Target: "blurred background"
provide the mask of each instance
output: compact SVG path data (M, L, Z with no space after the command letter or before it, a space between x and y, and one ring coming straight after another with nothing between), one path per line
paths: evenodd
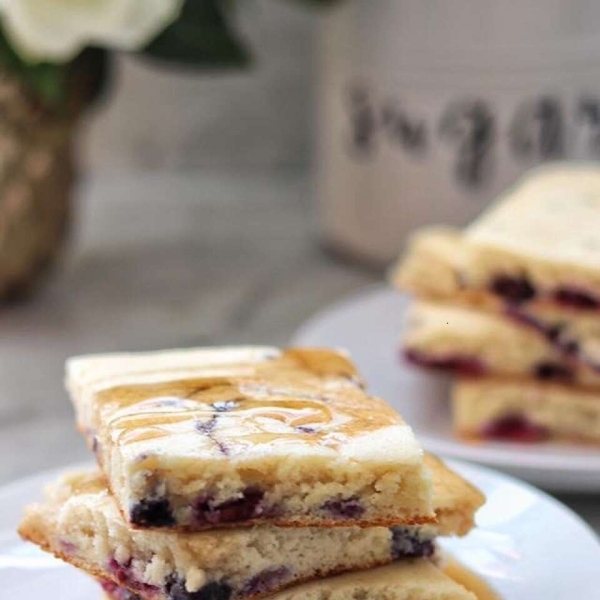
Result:
M343 266L321 253L311 173L315 140L318 23L328 3L260 0L242 4L226 18L252 57L247 65L228 46L207 58L201 46L197 65L193 46L189 64L159 60L133 52L110 50L110 76L96 99L66 116L52 105L40 114L38 87L28 86L29 63L4 72L3 85L19 90L4 93L3 145L18 149L5 155L7 175L0 182L0 256L0 291L4 301L0 310L0 457L0 482L89 456L73 426L71 409L62 385L64 358L76 353L229 343L286 343L296 327L320 307L379 278L380 274ZM83 83L77 82L76 94L102 75L97 56L84 56ZM207 12L197 16L215 32L224 28L208 1ZM57 161L32 172L29 163ZM24 116L13 117L13 105L28 109ZM33 132L22 142L22 120Z
M306 168L310 163L314 143L315 89L318 50L316 46L320 11L310 10L323 2L253 0L240 4L234 16L236 29L252 53L252 64L232 68L220 67L218 63L205 69L192 65L184 73L173 64L159 64L123 54L117 57L116 80L109 99L91 116L83 148L86 154L86 166L91 170L179 170L215 168L236 168L241 170Z
M153 3L141 20L139 0L127 0L106 19L59 1L49 13L27 0L0 10L4 33L0 49L0 412L0 483L43 469L89 458L75 430L62 382L64 358L79 353L227 343L284 343L311 314L342 297L382 281L384 267L401 251L408 231L430 222L463 225L527 169L548 160L568 158L594 160L600 153L600 6L593 1L465 2L258 0L236 3L214 1ZM583 497L572 501L590 508L595 500Z

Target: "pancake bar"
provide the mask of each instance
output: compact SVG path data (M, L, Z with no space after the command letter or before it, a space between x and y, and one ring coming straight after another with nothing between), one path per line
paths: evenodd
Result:
M466 245L460 231L443 227L428 227L419 230L410 237L407 249L390 272L390 280L394 286L415 295L435 300L459 300L465 302L474 301L476 297L474 290L467 290L463 278L468 258ZM492 307L497 306L497 300L488 293L487 298Z
M552 439L600 444L600 393L570 386L537 382L529 380L511 380L485 377L462 379L454 386L452 396L454 427L458 434L467 438L492 439L528 442L537 442Z
M408 314L407 327L402 341L405 356L409 362L425 367L448 371L460 375L490 375L514 377L530 377L540 381L570 382L585 386L600 386L600 373L547 339L532 327L524 326L514 319L490 312L471 310L463 306L422 301L412 306Z
M481 311L492 312L507 317L514 323L534 332L569 359L575 359L587 368L600 372L600 319L595 311L584 311L545 301L519 302L519 286L507 286L503 297L485 290L477 290L466 285L465 266L466 246L463 237L457 232L439 229L428 229L416 234L405 257L392 272L392 282L398 287L414 294L425 300L460 306Z
M281 528L269 526L185 533L131 529L124 520L100 473L96 471L70 474L47 490L45 502L28 507L19 531L22 536L55 555L95 576L142 595L151 595L154 600L179 600L184 592L198 594L217 592L228 598L241 599L260 597L298 582L345 571L364 569L412 557L432 556L434 549L434 540L437 535L466 534L472 527L475 512L485 500L480 493L436 458L428 456L425 462L433 477L434 500L439 520L437 524L394 527Z
M410 428L388 404L366 393L358 371L344 353L322 349L243 347L165 351L159 353L81 357L67 362L67 383L76 408L79 425L93 449L127 520L136 527L199 530L223 526L265 522L282 526L360 526L424 523L433 518L430 481L424 468L422 452Z
M476 600L474 595L446 575L430 561L426 559L413 559L367 571L344 574L329 578L299 585L279 592L271 596L272 600L355 600L359 598L365 600ZM142 600L142 597L108 584L105 590L105 600ZM224 597L214 596L210 599L228 600ZM203 598L193 596L194 600L206 600Z
M395 272L394 279L401 287L434 297L462 296L484 304L535 305L550 305L583 312L600 310L600 169L596 167L579 167L553 166L536 170L501 198L487 211L462 232L440 229L424 230L413 240L406 257Z
M507 291L511 301L511 289L520 291L513 300L520 302L540 301L583 310L600 310L600 168L593 166L551 165L533 171L503 196L465 230L465 240L472 250L470 254L468 280L473 287L490 290L501 296Z

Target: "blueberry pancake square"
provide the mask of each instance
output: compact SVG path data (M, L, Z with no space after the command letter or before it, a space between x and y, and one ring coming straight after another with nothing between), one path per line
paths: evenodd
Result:
M600 394L597 390L531 380L484 377L480 378L462 378L454 385L452 393L453 425L457 434L468 439L506 440L516 442L542 442L552 440L600 444Z
M533 327L525 326L507 316L485 311L474 311L462 305L427 301L419 301L410 308L402 341L404 355L408 362L424 367L445 371L461 376L479 376L483 375L530 378L540 381L551 381L595 387L600 391L600 372L592 365L566 351L562 346L559 337L553 343Z
M136 527L193 530L263 522L284 526L364 526L426 523L434 518L431 500L431 483L423 464L423 453L410 427L383 400L369 395L355 366L343 352L325 349L244 347L182 350L143 354L123 354L73 358L67 364L67 385L76 408L78 424L88 440L127 521Z
M536 169L502 196L477 219L462 231L435 227L418 231L392 275L393 282L399 287L423 296L473 302L506 310L515 306L555 307L582 313L597 313L600 309L600 168L595 166L568 166L559 164Z

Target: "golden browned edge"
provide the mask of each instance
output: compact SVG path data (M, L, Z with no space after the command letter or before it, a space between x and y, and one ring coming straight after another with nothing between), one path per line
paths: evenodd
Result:
M33 543L39 547L44 551L63 561L76 567L86 572L96 579L105 579L113 581L118 585L125 586L106 573L100 571L78 559L70 556L58 550L53 549L44 536L40 534L37 530L32 530L24 526L22 522L17 531L21 538L26 541Z
M433 498L437 521L440 526L440 535L455 535L462 536L467 534L475 525L474 521L475 513L486 501L485 495L476 487L446 465L444 461L432 454L424 453L424 466L433 473ZM436 507L436 497L441 501L451 497L451 507L443 506L440 501Z
M59 559L84 571L96 579L101 579L114 582L117 585L128 590L144 599L144 594L124 583L119 581L110 572L103 572L84 562L53 548L47 542L44 536L38 531L31 530L21 524L17 530L22 539L35 544L43 550ZM341 568L328 571L316 571L315 576L296 579L286 584L271 590L267 593L258 593L251 596L245 596L243 600L257 600L271 595L279 591L305 582L327 577L330 577L351 571L359 571L366 570L389 564L391 561L374 561L358 568L354 569L347 569Z
M362 528L424 525L437 523L437 516L431 517L413 517L400 520L396 518L389 518L373 519L369 521L352 521L326 520L312 521L308 519L301 519L290 521L275 519L253 519L231 523L221 524L217 527L209 525L207 527L195 528L183 526L178 526L167 528L149 528L137 526L127 521L128 526L133 529L145 531L152 530L169 531L183 533L191 533L217 529L232 529L258 525L270 525L282 528L292 529L297 528L308 528L322 529L357 527Z

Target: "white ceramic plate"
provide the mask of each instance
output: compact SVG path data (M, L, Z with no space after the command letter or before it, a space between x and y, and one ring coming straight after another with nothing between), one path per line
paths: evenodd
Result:
M320 312L301 327L292 340L295 344L339 346L349 350L373 391L395 406L412 426L426 449L445 456L473 461L493 466L547 489L570 491L600 491L600 450L591 447L550 443L533 445L501 442L493 442L475 445L462 442L453 437L448 404L448 378L418 369L403 362L400 357L398 341L403 327L404 314L409 303L408 298L392 290L376 287L340 302Z
M487 503L477 514L478 528L465 538L444 541L443 546L455 558L481 577L505 600L531 600L535 599L562 600L598 600L597 578L600 567L600 545L591 530L571 511L555 500L528 485L493 471L459 462L450 462L451 466L482 490L487 495ZM100 597L98 586L80 572L46 555L33 546L20 541L15 532L24 505L39 497L43 486L56 478L58 471L50 471L18 482L0 490L0 600L93 600Z

